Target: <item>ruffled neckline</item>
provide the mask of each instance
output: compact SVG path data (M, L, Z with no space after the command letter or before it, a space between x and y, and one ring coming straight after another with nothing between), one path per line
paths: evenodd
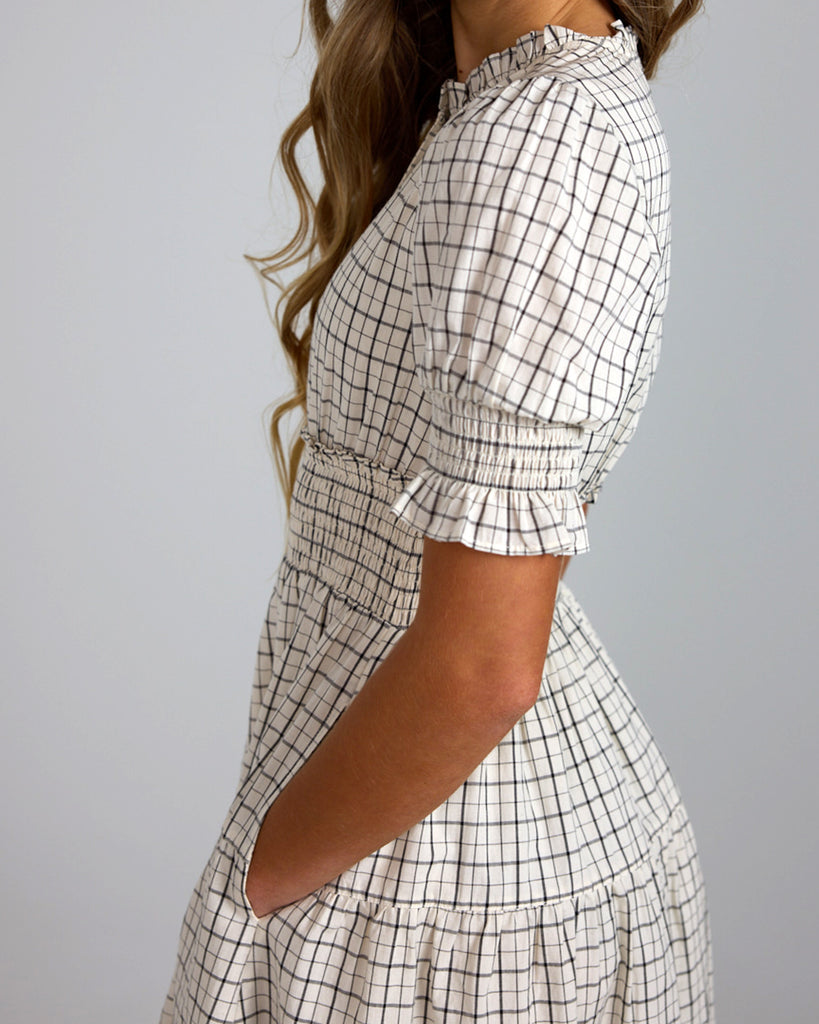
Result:
M541 30L532 30L520 36L511 46L488 55L470 71L464 83L450 77L442 83L439 99L439 115L448 116L465 105L473 97L499 82L509 80L526 67L548 56L554 58L558 65L564 57L571 60L601 51L637 55L637 34L631 25L625 24L620 17L608 24L617 32L610 36L591 36L561 25L548 24ZM547 60L544 64L551 65L553 61Z

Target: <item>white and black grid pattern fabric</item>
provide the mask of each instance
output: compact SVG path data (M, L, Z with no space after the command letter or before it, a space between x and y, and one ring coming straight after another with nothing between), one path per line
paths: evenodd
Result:
M619 18L610 37L593 37L551 24L486 58L464 81L445 81L435 120L395 192L342 261L319 300L311 345L305 448L295 483L287 542L261 633L238 791L187 906L161 1024L307 1024L592 1024L705 1024L714 1020L711 939L704 883L691 824L670 770L621 677L570 588L560 581L540 697L457 790L432 813L313 893L260 920L244 895L247 868L264 814L412 621L417 605L424 535L502 554L585 552L589 545L582 503L595 501L603 480L633 433L657 364L670 265L669 169L666 143L638 57L635 32Z

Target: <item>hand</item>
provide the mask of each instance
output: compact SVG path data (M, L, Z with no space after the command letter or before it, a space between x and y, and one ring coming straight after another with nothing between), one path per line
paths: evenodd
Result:
M248 870L245 889L247 899L256 917L261 918L273 913L287 904L287 901L275 895L269 881L265 879L261 865L261 858L257 855L259 844L258 839Z

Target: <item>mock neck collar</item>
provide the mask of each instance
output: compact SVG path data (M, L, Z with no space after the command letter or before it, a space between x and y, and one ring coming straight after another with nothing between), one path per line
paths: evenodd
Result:
M449 117L475 96L496 84L510 81L520 76L520 72L529 66L546 67L559 66L600 53L621 54L627 59L637 55L637 35L633 28L618 18L609 24L617 33L611 36L590 36L564 26L548 24L541 30L532 30L520 36L511 46L488 55L470 71L464 83L450 77L442 82L439 98L439 114Z

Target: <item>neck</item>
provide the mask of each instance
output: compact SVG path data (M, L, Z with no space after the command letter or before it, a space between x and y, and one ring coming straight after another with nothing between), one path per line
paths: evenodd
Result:
M609 36L615 34L608 26L617 16L609 0L575 0L569 3L551 0L451 0L451 15L458 81L464 82L471 70L490 54L511 46L520 36L533 29L541 29L547 24L556 24L590 35Z

